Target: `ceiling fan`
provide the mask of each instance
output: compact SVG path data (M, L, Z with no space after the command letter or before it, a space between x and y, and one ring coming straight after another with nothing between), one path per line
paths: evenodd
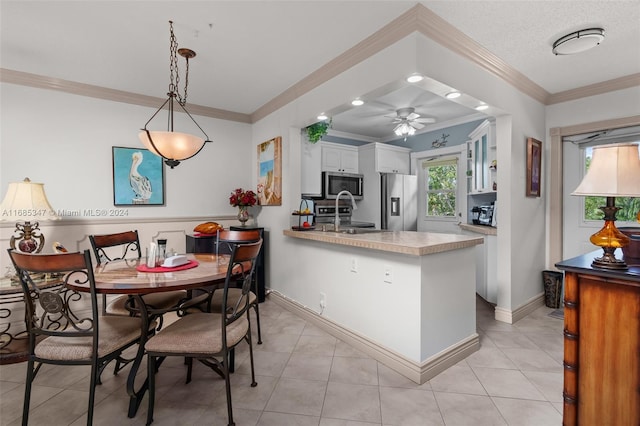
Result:
M436 118L421 117L419 114L415 113L415 109L411 107L396 109L396 116L386 116L392 118L392 124L397 124L393 131L399 136L415 135L415 131L423 128L425 123L434 123Z

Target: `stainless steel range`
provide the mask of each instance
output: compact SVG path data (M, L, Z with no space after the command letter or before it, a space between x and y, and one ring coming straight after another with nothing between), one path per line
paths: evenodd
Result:
M314 209L316 225L329 224L334 224L336 211L335 200L314 200ZM376 224L369 222L360 222L351 220L352 214L352 208L351 203L346 202L344 203L340 202L338 205L338 210L341 227L362 228L374 228Z

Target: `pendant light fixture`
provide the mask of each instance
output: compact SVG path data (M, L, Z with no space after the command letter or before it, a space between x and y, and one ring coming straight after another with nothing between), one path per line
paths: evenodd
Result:
M211 142L205 132L186 109L189 66L189 60L195 57L196 53L192 50L184 48L179 49L173 30L173 22L169 20L170 28L170 77L169 90L167 94L168 98L151 117L146 123L139 135L141 142L153 153L163 158L165 163L172 169L182 161L190 158L199 153L207 142ZM205 138L185 133L174 131L174 107L176 103L198 128ZM168 111L167 131L148 130L148 125L165 106ZM178 85L180 79L178 70L177 53L186 59L186 64L184 96L180 95Z

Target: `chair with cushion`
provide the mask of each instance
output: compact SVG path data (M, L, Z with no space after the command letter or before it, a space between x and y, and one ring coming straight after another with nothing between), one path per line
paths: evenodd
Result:
M148 357L149 406L147 416L147 425L153 422L155 395L155 378L158 362L168 356L186 357L188 366L187 383L191 382L192 370L192 362L194 358L208 366L225 379L228 417L228 425L234 425L232 409L230 375L230 356L233 349L244 340L248 343L252 377L251 386L256 386L251 338L251 325L248 317L250 290L262 240L254 243L237 244L233 247L223 288L216 290L222 292L221 305L221 313L202 312L188 313L157 333L146 342L145 347ZM235 285L239 278L242 283L239 296L233 303L229 298L231 287Z
M217 235L216 244L216 254L226 254L231 253L233 245L254 242L260 240L260 233L256 230L238 231L240 230L220 230ZM188 306L198 305L201 310L208 312L222 312L222 291L213 291L206 294L200 295L187 302ZM257 296L257 281L255 273L252 280L250 295L250 305L254 310L256 314L256 322L257 328L258 344L262 344L259 309L259 305ZM236 302L241 294L240 288L230 288L228 296L231 304Z
M90 251L86 250L82 253L44 254L28 254L9 250L9 254L19 277L24 296L26 330L29 341L29 350L23 410L22 425L28 425L28 419L32 384L42 364L77 365L91 365L87 425L92 425L96 385L100 383L99 378L101 372L110 361L120 359L123 351L139 342L146 319L126 316L99 316L99 311ZM60 285L40 289L36 282L47 274L60 277ZM90 291L82 295L68 288L67 283L88 285ZM155 324L150 324L151 330Z
M90 235L89 238L98 266L104 262L122 259L135 255L138 259L141 258L141 249L137 230L112 234L96 235ZM150 313L158 312L162 313L177 307L187 296L186 291L173 291L175 292L156 293L143 296L147 308ZM116 297L114 300L107 304L106 295L103 295L102 313L114 315L130 315L130 309L127 309L127 303L131 301L130 297L125 295ZM117 253L109 249L114 248L119 249ZM160 326L162 324L160 316Z

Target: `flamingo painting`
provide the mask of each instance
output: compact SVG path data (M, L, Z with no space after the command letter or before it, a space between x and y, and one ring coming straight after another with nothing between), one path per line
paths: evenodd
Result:
M152 194L152 188L150 180L145 176L140 175L138 168L143 160L143 155L141 151L137 151L132 154L132 161L129 176L129 182L135 195L133 200L133 204L147 204Z

